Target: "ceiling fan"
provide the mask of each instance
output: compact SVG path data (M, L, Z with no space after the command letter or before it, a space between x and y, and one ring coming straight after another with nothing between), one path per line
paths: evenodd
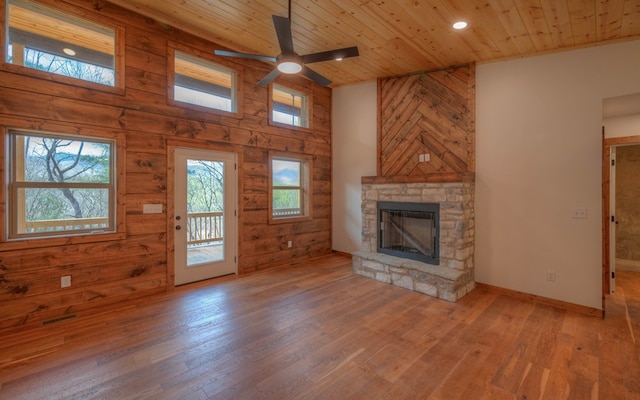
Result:
M281 54L275 57L220 50L215 50L216 55L244 58L272 62L276 62L276 67L271 72L258 82L258 85L264 86L268 84L282 73L287 74L292 74L301 73L302 75L323 86L328 86L332 81L309 68L305 65L312 63L333 60L341 60L348 57L354 57L359 55L357 46L315 53L299 56L294 50L291 26L291 0L288 1L288 18L275 15L272 16L277 36Z

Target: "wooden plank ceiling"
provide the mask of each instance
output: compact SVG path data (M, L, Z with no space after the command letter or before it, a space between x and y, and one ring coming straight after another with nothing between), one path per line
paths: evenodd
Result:
M360 57L309 65L333 81L332 87L467 63L506 59L593 45L605 42L640 39L640 0L292 0L292 27L295 50L301 55L356 45L360 51ZM186 1L164 0L109 0L116 4L212 41L234 51L277 56L279 52L271 15L288 16L287 0L194 0ZM469 27L459 32L450 26L459 20L468 21Z

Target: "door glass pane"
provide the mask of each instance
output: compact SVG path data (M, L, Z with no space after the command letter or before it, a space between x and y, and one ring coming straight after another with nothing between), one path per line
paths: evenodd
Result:
M187 219L186 223L187 235L187 265L192 266L224 260L224 163L215 161L187 159Z

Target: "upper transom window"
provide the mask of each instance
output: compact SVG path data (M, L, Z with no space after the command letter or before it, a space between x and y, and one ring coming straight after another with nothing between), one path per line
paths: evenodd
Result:
M309 127L309 97L305 94L299 91L276 84L272 84L272 121L278 123L307 128Z
M26 0L9 0L7 9L8 13L8 21L7 62L14 64L82 80L115 87L115 30L81 18Z
M228 112L237 112L237 105L236 72L230 69L201 58L176 50L174 54L174 66L175 70L174 87L174 100L181 102Z

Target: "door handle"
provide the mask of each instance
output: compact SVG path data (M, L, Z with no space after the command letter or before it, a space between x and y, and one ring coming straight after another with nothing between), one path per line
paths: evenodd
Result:
M180 230L181 228L180 224L179 226L178 224L175 228L176 230Z

